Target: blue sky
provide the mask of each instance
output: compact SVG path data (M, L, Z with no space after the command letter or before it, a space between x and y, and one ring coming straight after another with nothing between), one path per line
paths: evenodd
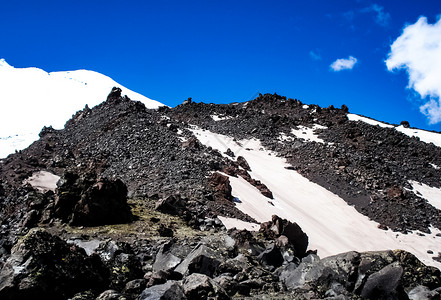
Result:
M191 97L196 101L223 103L253 99L259 93L276 93L312 104L340 106L346 104L351 112L361 114L392 123L408 120L412 126L441 131L441 122L434 124L437 120L441 87L433 89L422 84L409 89L409 75L403 68L403 60L413 62L412 51L398 53L390 68L396 68L392 73L385 64L392 45L403 32L405 26L415 24L421 15L427 17L427 26L423 24L422 29L433 27L441 13L441 4L437 1L370 1L364 0L310 1L80 1L3 1L0 12L0 56L14 67L37 67L49 72L80 69L94 70L109 76L126 87L172 107ZM431 100L432 114L424 115L419 109ZM429 60L441 60L436 54L424 56ZM426 72L427 66L411 70Z

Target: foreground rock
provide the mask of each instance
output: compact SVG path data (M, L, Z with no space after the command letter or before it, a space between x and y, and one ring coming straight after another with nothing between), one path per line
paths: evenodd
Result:
M349 252L325 258L320 260L316 255L312 254L303 259L299 266L291 264L281 268L279 277L288 289L300 294L313 294L316 298L329 297L352 297L356 295L364 299L406 299L412 290L420 285L429 291L433 290L441 285L440 271L433 267L427 267L411 254L404 251L398 250L394 251L370 252L361 253Z
M83 249L66 243L59 238L41 230L33 230L12 248L11 255L0 271L0 299L17 299L34 298L55 299L68 298L77 292L90 289L99 291L108 286L109 274L98 256L87 256Z

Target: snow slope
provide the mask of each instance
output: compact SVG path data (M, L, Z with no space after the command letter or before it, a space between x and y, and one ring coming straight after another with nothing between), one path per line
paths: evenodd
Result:
M250 175L265 184L272 192L275 200L270 200L264 196L254 187L242 178L229 177L233 196L239 198L240 202L236 204L238 208L260 222L269 221L274 214L299 224L309 237L309 249L318 249L318 255L324 257L348 251L368 251L394 249L402 249L412 253L425 263L441 268L441 264L431 259L441 250L441 238L435 235L441 231L431 228L431 234L420 235L416 232L405 234L377 229L378 223L370 220L365 216L357 212L354 207L348 205L343 199L322 187L308 180L295 171L286 169L287 165L283 158L277 157L275 153L265 150L257 140L245 140L237 142L230 137L195 128L193 131L197 138L204 144L218 150L223 153L229 148L234 152L236 156L241 155L246 159L251 169ZM253 224L245 224L226 219L224 224L228 228L251 228ZM432 250L434 254L429 254L427 250Z
M38 138L38 134L43 126L52 126L57 129L62 129L66 121L77 111L83 109L86 104L91 107L103 102L114 86L121 87L123 95L127 95L130 99L143 102L149 108L156 108L164 105L159 102L132 91L122 86L110 78L94 71L83 70L48 73L38 68L15 68L9 65L4 59L0 59L0 159L17 150L22 150Z

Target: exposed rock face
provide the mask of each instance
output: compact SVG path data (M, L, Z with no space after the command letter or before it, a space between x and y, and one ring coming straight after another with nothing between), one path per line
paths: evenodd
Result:
M91 178L82 178L75 174L67 173L58 188L55 206L55 215L61 218L72 225L81 226L95 226L100 225L131 222L132 218L127 202L127 189L124 183L120 180L113 181L103 178L95 181Z

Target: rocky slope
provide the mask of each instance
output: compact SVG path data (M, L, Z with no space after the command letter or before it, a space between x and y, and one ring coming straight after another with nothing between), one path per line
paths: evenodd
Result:
M321 259L312 250L307 251L308 237L296 223L275 216L256 233L240 230L226 230L217 216L229 217L252 223L256 221L236 207L228 175L242 177L270 200L274 199L273 192L262 182L253 178L251 169L244 158L229 151L224 153L200 143L191 130L196 126L240 140L258 138L264 147L287 159L292 169L338 195L364 215L398 232L414 231L429 232L429 225L441 230L440 211L411 190L410 180L421 182L433 187L441 187L441 171L433 166L441 166L441 148L409 137L391 128L382 128L346 119L347 108L322 108L276 95L261 95L253 101L223 105L194 103L189 99L176 108L147 109L143 104L121 96L121 90L113 89L105 102L91 109L87 107L76 113L62 131L43 127L39 140L26 149L0 161L0 219L2 223L0 245L0 299L20 299L38 295L50 299L70 298L77 299L208 299L249 298L300 299L327 298L333 299L380 298L395 299L439 297L441 283L438 269L424 265L413 255L405 251L351 252ZM44 177L42 171L55 175L56 184L38 189L31 179L32 174ZM315 127L320 142L306 142L291 130Z

